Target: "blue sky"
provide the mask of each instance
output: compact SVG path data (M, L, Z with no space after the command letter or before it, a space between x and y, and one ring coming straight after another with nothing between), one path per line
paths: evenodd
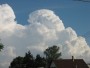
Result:
M90 31L90 22L89 24L90 20L90 13L89 15L90 11L90 3L76 1L70 0L26 0L28 1L24 0L20 1L21 0L0 0L0 4L4 4L6 3L10 5L13 9L15 13L16 17L16 21L17 20L19 24L24 24L22 25L28 24L27 20L30 13L36 10L41 9L49 9L54 11L56 15L58 15L64 23L65 27L71 27L76 31L78 35L82 35L89 31Z

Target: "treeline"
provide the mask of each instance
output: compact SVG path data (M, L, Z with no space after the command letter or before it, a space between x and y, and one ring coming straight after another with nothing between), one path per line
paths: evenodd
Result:
M34 56L33 58L33 56L29 50L27 53L26 52L24 57L19 56L14 59L13 60L10 65L9 68L33 68L44 67L48 66L49 63L53 60L60 58L61 54L61 52L59 52L59 47L58 47L54 45L55 46L49 47L42 53L44 53L46 57L41 57L38 53L35 58Z
M28 68L33 67L34 68L41 67L45 67L46 64L46 60L43 56L42 58L38 53L35 58L33 56L29 50L25 55L24 57L19 56L14 59L13 60L11 63L10 67L8 68Z

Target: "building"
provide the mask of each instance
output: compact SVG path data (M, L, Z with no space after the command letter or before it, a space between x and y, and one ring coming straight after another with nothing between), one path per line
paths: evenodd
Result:
M85 63L83 59L74 59L72 56L72 59L63 59L57 60L53 60L50 65L50 68L89 68L87 64Z

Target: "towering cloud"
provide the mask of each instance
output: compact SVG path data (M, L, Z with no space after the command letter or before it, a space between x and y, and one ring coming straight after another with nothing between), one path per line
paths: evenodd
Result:
M47 9L43 9L32 12L29 16L28 22L31 23L28 25L24 25L26 26L19 24L18 25L16 21L15 20L15 15L12 9L9 5L5 4L4 4L0 6L0 37L5 46L4 45L4 49L1 53L0 58L0 67L6 68L5 67L9 66L9 63L7 62L11 62L13 58L20 55L21 56L23 56L26 51L29 50L35 55L35 54L39 53L43 55L43 51L48 47L54 45L55 45L59 46L62 53L62 58L71 58L72 55L76 57L77 58L82 58L87 62L89 62L90 51L90 47L87 44L85 40L86 39L80 36L77 36L76 32L70 27L66 28L65 27L63 23L57 15L52 11Z

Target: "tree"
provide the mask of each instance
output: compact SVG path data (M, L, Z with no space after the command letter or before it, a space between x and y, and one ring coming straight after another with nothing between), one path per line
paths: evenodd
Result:
M41 67L45 67L46 63L46 59L43 57L41 57L38 53L36 56L35 62L35 66L36 68Z
M14 59L13 60L10 65L9 68L30 68L34 67L33 64L34 66L34 61L33 56L29 50L25 55L24 57L19 56Z
M61 54L61 52L59 52L59 46L58 48L55 44L54 46L47 48L44 52L45 56L46 54L46 61L47 59L46 63L47 61L46 66L48 68L48 67L50 64L52 60L56 60L56 59L60 58Z
M34 60L33 56L29 50L27 54L26 52L24 59L23 58L23 63L25 67L26 68L34 67Z
M61 52L59 52L59 47L58 47L54 45L54 46L48 48L44 51L44 55L45 54L47 59L54 60L60 58L61 54Z
M1 42L0 45L0 52L3 48L4 46Z
M10 65L9 68L23 68L23 57L18 56L17 58L16 56L15 60L14 58Z

